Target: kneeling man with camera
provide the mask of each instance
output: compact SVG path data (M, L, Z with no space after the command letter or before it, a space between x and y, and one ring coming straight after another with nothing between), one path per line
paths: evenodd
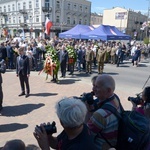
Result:
M83 149L90 150L95 150L94 139L94 137L88 128L84 123L85 118L87 111L87 109L85 105L81 100L74 98L65 98L63 99L57 103L56 107L57 115L64 130L56 137L52 136L52 133L55 133L56 131L55 123L54 122L50 125L51 124L41 124L40 126L36 126L35 129L34 135L38 142L38 143L42 150L50 150L50 147L54 149L65 150L85 150Z

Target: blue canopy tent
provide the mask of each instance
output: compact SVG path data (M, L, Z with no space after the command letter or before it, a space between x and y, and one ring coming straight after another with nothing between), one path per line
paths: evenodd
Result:
M81 39L81 34L84 33L90 32L90 31L94 30L94 28L90 26L86 25L81 25L79 24L77 25L71 29L65 32L59 33L59 38L68 38Z
M128 35L124 34L118 30L115 26L104 25L100 25L100 26L92 31L87 33L81 34L81 39L100 39L105 41L112 40L129 40L132 38Z

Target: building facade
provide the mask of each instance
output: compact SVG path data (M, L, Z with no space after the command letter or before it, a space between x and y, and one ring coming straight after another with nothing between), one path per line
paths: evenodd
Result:
M2 28L7 28L9 32L9 34L14 35L21 29L23 28L25 32L29 32L33 37L42 36L44 35L44 30L46 17L48 17L51 22L52 20L53 24L51 31L51 36L57 35L58 33L69 29L73 27L77 24L83 24L88 25L90 24L91 6L91 2L90 2L86 0L0 0L0 30L4 29Z
M110 25L115 26L121 31L127 34L132 36L130 37L137 39L141 39L145 36L146 32L146 31L141 30L142 26L143 23L147 21L147 16L142 14L140 13L142 12L136 12L130 9L128 10L124 8L118 7L114 7L116 8L108 9L104 10L103 15L103 24L106 25Z
M92 13L91 14L91 18L90 25L96 27L100 26L102 23L103 19L103 15L102 14Z

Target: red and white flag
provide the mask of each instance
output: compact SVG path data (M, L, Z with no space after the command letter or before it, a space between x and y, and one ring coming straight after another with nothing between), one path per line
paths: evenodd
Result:
M142 25L142 29L144 30L148 25L148 22L144 22Z
M48 18L47 16L45 24L45 30L46 28L45 33L48 35L50 35L50 30L53 25L53 24Z

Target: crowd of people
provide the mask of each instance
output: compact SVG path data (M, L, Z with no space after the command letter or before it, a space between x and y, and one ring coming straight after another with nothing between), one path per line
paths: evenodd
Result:
M30 69L33 70L39 70L39 63L41 60L45 60L46 46L52 46L57 52L62 50L64 53L68 46L72 46L76 54L75 66L79 72L83 70L87 73L91 74L92 72L92 65L97 66L97 71L100 75L103 72L104 68L104 63L109 63L114 64L118 67L120 63L123 63L123 60L129 59L133 59L132 60L133 65L138 66L138 62L140 61L141 55L142 54L143 54L145 58L150 56L150 46L148 45L137 43L136 41L127 43L121 42L117 42L113 41L109 42L103 42L99 40L82 40L66 40L55 37L50 40L40 39L41 38L26 40L11 39L5 42L2 42L0 47L0 51L2 51L2 59L6 60L7 64L7 68L10 69L16 68L16 58L18 54L18 49L19 47L23 47L25 52L25 55L27 55L29 59ZM64 65L65 65L69 63L69 58L65 57L66 64L63 61ZM62 56L63 52L59 56L58 55L60 63L62 60ZM65 76L65 71L64 71L62 76ZM63 71L65 67L62 67ZM67 56L70 57L72 56Z
M57 38L51 39L53 40L33 39L29 41L15 41L11 40L1 43L0 52L0 59L5 61L8 69L16 69L16 75L19 77L21 89L21 93L19 96L25 95L26 99L29 96L30 92L29 82L30 70L39 70L39 61L45 60L46 46L50 46L55 49L60 63L61 77L65 78L67 69L69 69L69 64L68 63L70 56L66 48L69 46L73 46L76 56L74 66L70 73L73 74L75 66L79 72L84 71L88 74L92 74L92 66L97 67L97 72L99 75L92 78L92 83L93 87L92 90L94 97L92 104L74 97L66 97L60 100L56 105L56 113L64 130L56 137L51 134L47 134L46 130L44 126L49 124L41 123L40 128L36 126L33 135L38 143L39 147L43 150L50 150L50 148L61 150L107 150L116 148L119 122L118 118L111 112L101 107L105 105L105 104L110 105L116 109L120 113L122 112L119 97L115 93L115 82L112 76L106 74L102 74L104 70L104 63L110 63L119 67L120 63L123 63L124 59L128 59L131 58L134 66L138 66L140 59L142 53L150 54L149 47L145 49L144 45L140 45L135 42L132 45L119 42L117 43L113 42L105 43L101 41L62 40ZM137 111L149 118L150 108L150 87L146 87L142 93L142 97L143 103L141 103L139 108L133 101L133 110ZM2 150L24 150L25 146L24 142L20 140L7 141ZM2 101L3 97L1 83L0 86L0 94L1 110L2 108ZM2 67L1 65L0 74L0 82L1 80L1 73L3 73ZM26 87L26 93L25 90L25 85Z

